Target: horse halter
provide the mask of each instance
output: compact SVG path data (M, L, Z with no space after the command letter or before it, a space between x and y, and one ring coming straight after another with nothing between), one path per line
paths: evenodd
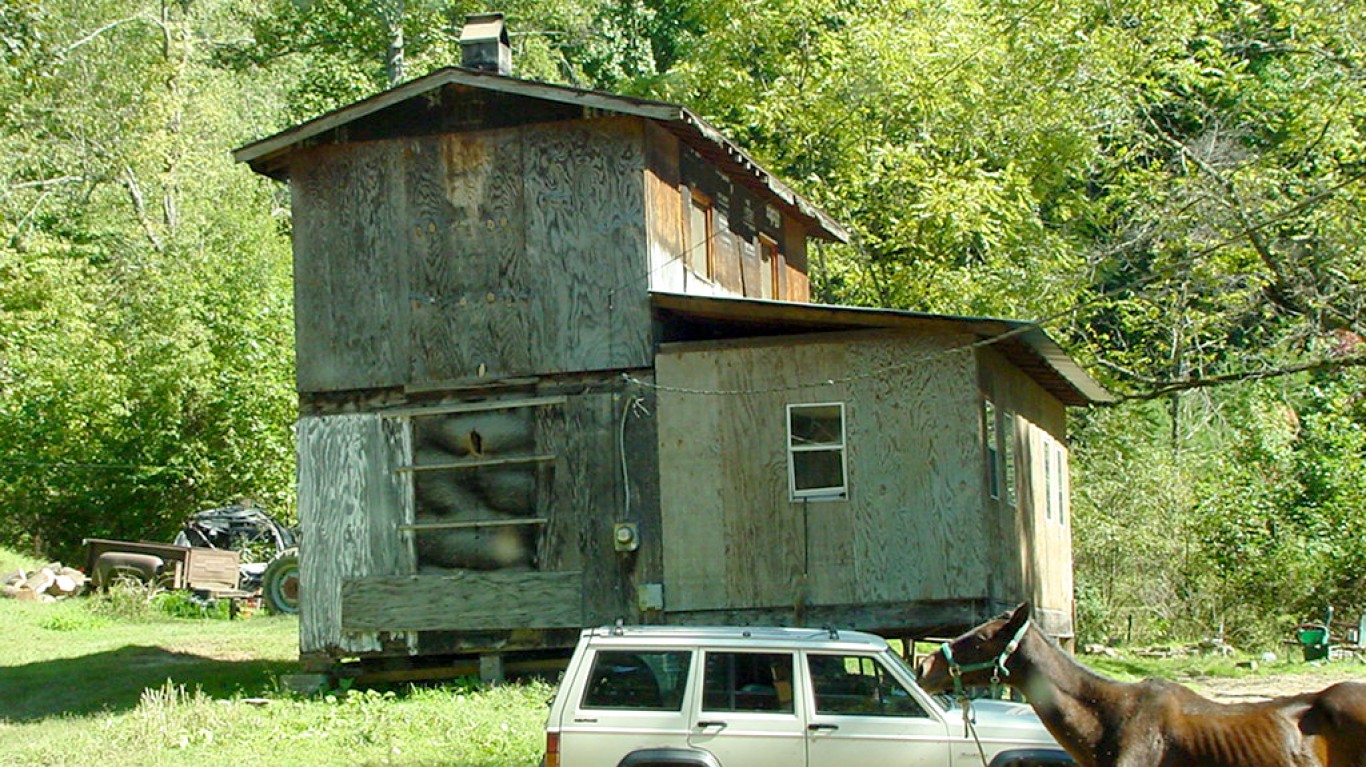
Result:
M1020 628L999 654L993 659L978 663L962 665L954 657L950 642L946 642L941 645L940 650L949 666L948 674L953 679L955 698L966 698L962 680L963 673L992 669L991 683L993 696L997 694L1003 678L1010 676L1006 664L1010 658L1018 649L1032 623L1031 619L1026 619Z

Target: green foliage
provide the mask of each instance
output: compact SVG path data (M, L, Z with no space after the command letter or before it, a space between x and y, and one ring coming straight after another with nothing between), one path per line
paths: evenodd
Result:
M1262 642L1333 603L1341 614L1362 608L1363 408L1359 401L1366 257L1359 230L1366 213L1366 101L1361 96L1366 8L1360 3L1050 0L773 0L513 0L506 5L518 76L681 102L711 120L779 175L851 228L854 244L812 248L813 288L819 300L1037 319L1120 394L1155 399L1085 416L1075 441L1077 582L1083 629L1099 637L1181 638L1219 629ZM82 536L168 539L188 513L246 495L290 518L293 420L289 232L285 191L231 163L230 148L459 60L458 30L466 14L488 9L460 0L190 0L180 3L12 0L0 14L0 382L0 541L70 560ZM1244 379L1265 382L1180 393L1193 386Z
M233 165L227 150L259 130L249 119L273 99L245 78L206 65L217 35L231 33L220 4L204 3L128 8L123 4L48 4L31 29L42 46L31 48L15 98L0 120L0 145L9 157L0 204L0 451L0 501L9 512L0 520L0 539L71 559L82 536L169 540L184 517L202 508L242 496L256 497L288 515L292 455L291 318L287 232L276 222L277 191ZM82 107L52 110L54 104L78 104Z

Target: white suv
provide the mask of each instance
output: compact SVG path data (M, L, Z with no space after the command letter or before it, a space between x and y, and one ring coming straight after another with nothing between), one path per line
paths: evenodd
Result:
M617 627L584 630L551 706L546 728L545 767L853 767L860 764L906 767L1032 767L1073 764L1026 705L982 699L971 704L971 728L965 726L962 710L928 695L916 685L914 673L882 638L859 632L819 629L753 628Z

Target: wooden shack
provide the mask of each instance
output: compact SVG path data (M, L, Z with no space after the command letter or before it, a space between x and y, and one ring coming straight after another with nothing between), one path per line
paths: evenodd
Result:
M581 626L607 622L832 624L921 636L964 626L1023 598L1033 598L1054 634L1071 634L1072 610L1065 409L1107 397L1040 329L1017 322L809 304L807 242L847 239L842 227L772 176L711 126L684 107L517 79L502 69L446 68L237 150L253 170L288 182L292 193L296 301L302 655L311 660L489 654L570 646ZM506 38L497 19L484 19L496 46Z

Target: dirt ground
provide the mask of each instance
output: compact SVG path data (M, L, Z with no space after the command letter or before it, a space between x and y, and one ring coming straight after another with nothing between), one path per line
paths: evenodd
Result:
M1366 665L1358 663L1335 664L1331 667L1310 672L1295 672L1277 673L1239 678L1224 678L1202 677L1182 681L1196 691L1221 702L1249 702L1319 690L1337 682L1349 680L1366 681Z

